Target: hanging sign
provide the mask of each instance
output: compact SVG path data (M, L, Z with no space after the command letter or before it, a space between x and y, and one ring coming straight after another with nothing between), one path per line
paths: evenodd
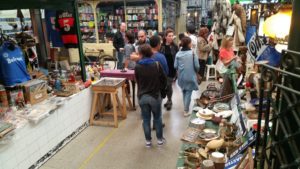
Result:
M276 67L280 65L281 58L281 54L278 52L277 52L275 48L271 46L266 44L255 34L253 34L247 45L248 49L248 56L250 56L251 60L254 61L260 61L264 60L268 61L268 64L272 66Z
M257 36L256 37L256 33L254 34L253 34L249 41L247 45L248 49L248 54L251 58L251 60L256 60L257 57L260 56L267 47L268 46L264 45L263 41Z

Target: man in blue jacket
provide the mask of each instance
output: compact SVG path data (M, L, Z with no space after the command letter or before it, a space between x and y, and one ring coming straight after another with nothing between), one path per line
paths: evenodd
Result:
M162 53L158 52L160 51L161 44L161 40L159 36L155 35L150 38L150 42L149 42L152 49L153 55L153 59L161 64L162 67L165 75L167 76L169 74L169 70L166 58L165 57ZM153 125L153 129L155 130L155 125ZM163 124L163 128L165 126L164 122Z
M160 51L161 44L161 40L159 36L152 36L150 39L150 45L152 49L153 54L153 58L161 64L163 68L165 74L167 75L169 74L169 70L167 62L165 57L162 53L158 52Z

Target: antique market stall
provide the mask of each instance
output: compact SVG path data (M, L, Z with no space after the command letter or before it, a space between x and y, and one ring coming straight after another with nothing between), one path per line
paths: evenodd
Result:
M85 66L81 38L81 33L79 27L78 3L74 0L66 0L62 1L56 0L12 0L1 2L0 8L1 12L0 17L7 10L15 10L15 18L1 21L10 23L14 26L14 30L4 31L0 30L1 44L1 51L0 58L1 62L0 81L0 160L0 168L34 168L38 167L53 155L63 146L71 140L80 132L87 127L91 106L91 91L89 87L92 82L86 79ZM61 38L60 41L52 38ZM60 37L56 34L61 33Z

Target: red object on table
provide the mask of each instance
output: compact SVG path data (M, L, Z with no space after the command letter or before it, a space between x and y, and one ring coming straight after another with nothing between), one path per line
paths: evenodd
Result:
M113 70L103 70L100 72L100 76L103 77L111 77L122 78L126 78L128 80L135 81L135 74L134 70L128 70L125 72L120 72L123 70L115 69Z

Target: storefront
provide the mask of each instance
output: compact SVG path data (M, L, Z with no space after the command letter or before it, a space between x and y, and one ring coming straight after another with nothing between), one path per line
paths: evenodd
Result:
M58 151L59 149L73 138L87 126L91 107L91 91L89 87L92 82L86 77L84 60L79 27L77 8L77 2L73 0L66 0L62 2L55 0L25 0L21 3L16 0L1 2L0 11L1 25L8 25L5 27L2 26L1 35L1 54L0 59L1 66L0 74L1 78L0 93L0 160L1 168L36 168Z
M80 22L82 37L84 44L84 48L104 49L106 54L114 56L112 42L113 35L118 31L120 23L125 22L127 26L127 30L134 32L136 35L138 31L142 29L146 31L150 35L158 31L158 32L163 30L162 25L162 1L160 0L143 1L137 0L116 0L112 1L90 0L82 0L79 4L79 10Z

